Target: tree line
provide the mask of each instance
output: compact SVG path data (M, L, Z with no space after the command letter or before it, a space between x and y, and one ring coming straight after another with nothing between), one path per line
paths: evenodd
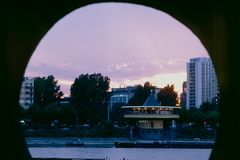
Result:
M46 77L36 77L34 80L34 104L26 110L22 110L24 120L25 119L30 119L32 124L33 125L40 126L53 125L53 121L59 124L75 124L78 122L94 124L105 121L108 102L108 99L110 95L108 91L109 87L110 79L106 76L100 74L82 74L74 80L73 84L71 85L69 103L61 103L64 94L61 90L58 82L52 74Z
M108 103L111 93L109 92L110 78L99 73L92 74L82 74L75 78L74 82L71 86L70 91L69 103L61 103L62 98L64 94L61 90L58 82L52 74L46 77L36 77L34 80L34 104L26 110L22 110L23 118L31 120L32 125L40 126L53 125L56 121L56 124L63 124L70 125L80 123L85 123L93 125L98 125L107 121ZM156 86L152 85L149 81L143 84L145 85L137 85L133 97L129 101L127 105L143 105L143 104L151 92L155 92ZM174 85L168 85L160 89L156 96L161 105L168 106L176 106L178 101L178 97L177 93L174 89ZM123 112L120 107L122 106L121 105L115 106L111 112L111 121L123 121L122 116ZM193 120L192 113L200 115L200 112L196 112L191 110L185 110L183 109L180 113L180 122L188 122L191 118ZM205 107L205 109L203 113L210 113L209 119L214 116L217 117L216 112L208 112L210 107Z

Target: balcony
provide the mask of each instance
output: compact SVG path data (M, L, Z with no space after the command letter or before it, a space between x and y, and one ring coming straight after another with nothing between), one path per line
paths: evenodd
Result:
M176 111L172 110L139 110L141 111L137 110L133 110L135 111L128 111L124 114L124 118L139 118L156 119L170 119L179 118L179 116Z
M174 119L179 118L179 115L177 114L149 114L143 113L135 114L131 113L133 114L127 113L129 114L124 114L124 118L129 118L144 119Z

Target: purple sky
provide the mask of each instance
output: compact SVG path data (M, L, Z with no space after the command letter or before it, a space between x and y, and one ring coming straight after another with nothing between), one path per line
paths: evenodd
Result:
M70 86L76 77L83 73L100 73L111 78L111 87L115 87L138 84L142 84L147 81L149 81L158 87L163 87L167 84L174 84L178 93L180 93L182 81L186 80L186 62L193 57L197 57L208 56L208 53L197 37L187 28L182 24L167 14L157 10L143 6L130 4L116 3L101 3L87 6L76 10L63 18L52 27L39 44L31 58L24 76L46 76L50 74L54 75L59 82L64 93L68 96Z

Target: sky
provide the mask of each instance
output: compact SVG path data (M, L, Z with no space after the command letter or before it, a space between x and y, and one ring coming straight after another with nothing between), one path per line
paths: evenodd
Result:
M102 75L109 77L111 81L110 86L112 88L132 85L143 84L147 81L160 88L164 87L168 84L174 84L179 95L183 81L186 81L186 64L190 58L197 57L208 57L208 53L198 38L188 28L166 13L155 9L139 5L123 3L99 3L86 6L75 10L58 21L48 32L39 43L32 56L25 71L25 75L30 77L54 75L66 96L70 95L70 87L76 77L82 74L102 73Z

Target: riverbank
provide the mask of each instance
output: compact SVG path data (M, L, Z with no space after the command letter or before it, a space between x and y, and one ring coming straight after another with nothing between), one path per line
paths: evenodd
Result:
M67 138L26 138L26 140L28 147L71 147L71 145L67 145L77 141L78 143L79 144L83 144L85 145L80 145L78 146L81 147L97 147L110 148L114 147L114 143L117 142L129 142L129 139L127 138L81 138L73 137L69 137ZM77 147L77 145L72 145L73 147Z
M115 147L124 148L212 148L213 144L214 144L214 140L194 140L188 139L180 140L182 139L174 140L151 140L131 139L131 140L127 138L77 138L74 137L70 138L26 138L26 140L28 147L92 147L111 148Z
M208 141L204 142L188 141L184 142L180 141L170 141L166 142L158 141L155 141L151 142L123 142L115 142L115 147L118 148L186 148L195 149L193 148L202 149L210 149L212 148L214 143Z
M76 158L78 159L74 158L33 158L33 160L107 160L105 159L99 159L85 158Z

